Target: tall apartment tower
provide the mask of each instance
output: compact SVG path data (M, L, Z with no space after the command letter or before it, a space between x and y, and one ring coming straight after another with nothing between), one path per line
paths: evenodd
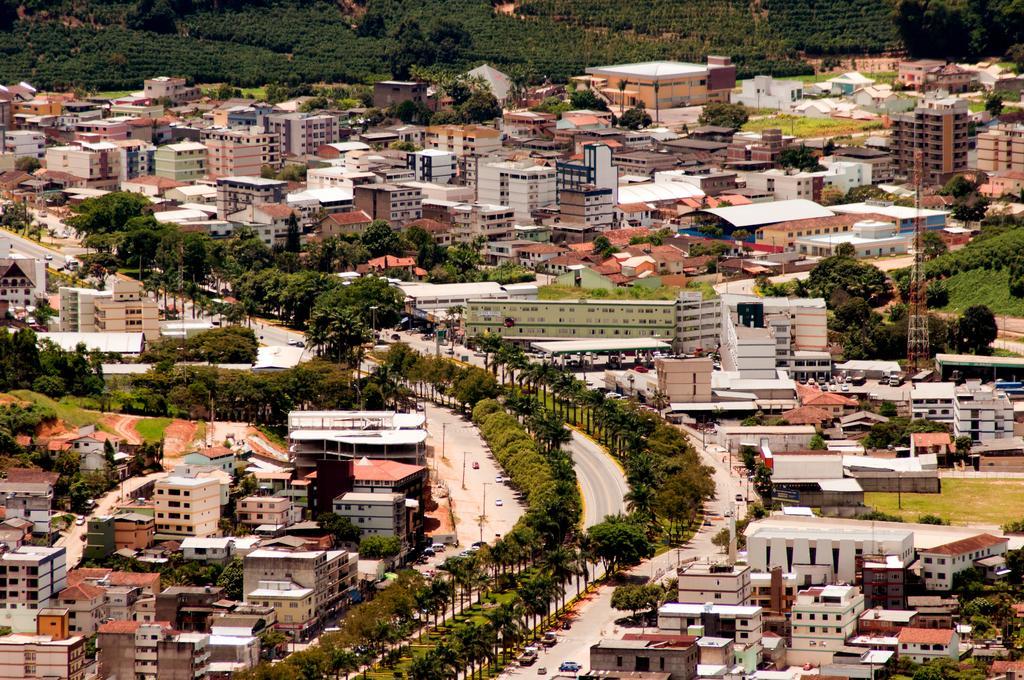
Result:
M940 185L953 174L968 170L968 108L965 100L950 98L925 100L912 111L892 116L891 150L899 172L909 177L914 170L915 152L919 149L923 151L922 178L926 185Z

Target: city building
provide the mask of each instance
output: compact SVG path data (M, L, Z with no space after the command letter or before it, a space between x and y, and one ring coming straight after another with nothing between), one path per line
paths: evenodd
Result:
M955 576L968 569L977 569L990 580L997 580L1010 573L1006 566L1005 555L1007 551L1008 539L1004 537L997 537L986 533L918 551L922 566L921 573L925 587L931 591L947 591L952 589Z
M900 231L898 225L891 221L861 220L852 225L849 230L836 234L797 237L795 241L795 250L801 254L817 257L828 257L834 254L837 249L842 243L854 247L855 257L865 258L888 255L904 255L911 249L914 237L913 233Z
M6 609L36 609L56 603L57 594L67 586L66 554L64 547L51 547L24 545L17 549L0 554L0 577L6 581L6 592L5 597Z
M249 496L238 500L236 510L236 518L239 523L252 527L267 525L278 527L283 527L293 523L300 518L300 508L293 508L291 501L287 498L272 496Z
M22 130L6 130L2 136L3 152L12 155L16 158L30 157L42 160L46 154L46 138L44 133L38 131Z
M137 139L113 140L111 143L118 147L121 157L121 181L154 176L155 168L155 152L157 147L145 140ZM174 180L165 180L169 182Z
M108 556L118 550L140 551L150 547L153 543L155 532L155 521L153 516L134 512L121 512L115 515L104 515L90 517L87 524L86 545L84 553L85 557L91 559L101 559Z
M196 633L178 633L166 622L144 622L125 620L114 620L102 624L99 629L96 643L99 675L104 678L131 678L135 680L189 680L205 678L209 670L209 635Z
M997 439L1005 439L1013 436L1014 414L1013 406L1007 394L994 386L972 382L956 387L953 402L953 436L969 436L975 442Z
M33 305L46 296L46 263L44 259L13 255L9 257L0 257L0 313L12 312L16 308L24 308Z
M713 360L709 357L681 359L655 359L655 365L659 391L672 403L708 403L712 401L712 386Z
M71 145L48 147L45 154L45 164L48 171L64 172L82 180L85 187L97 189L116 190L121 179L121 156L119 147L110 142L78 142Z
M735 663L742 665L747 672L752 673L760 661L762 648L763 628L762 611L761 607L745 605L722 605L711 603L677 603L671 602L661 606L658 610L658 626L659 630L676 634L687 634L691 629L698 630L702 636L729 638L735 641Z
M31 531L34 536L49 538L54 531L51 522L53 515L52 509L53 499L53 485L46 481L28 482L0 481L0 495L3 499L3 506L5 510L5 519L18 519L30 522L32 526Z
M216 199L218 219L226 219L229 215L238 212L251 205L268 204L277 204L284 200L287 187L287 183L280 180L261 178L257 171L256 175L220 177L216 181Z
M424 142L425 149L445 151L453 154L459 158L486 156L498 152L501 148L501 132L497 129L480 125L451 125L430 126L426 128Z
M741 91L732 93L730 102L739 104L756 109L770 109L787 112L792 111L796 104L804 99L803 83L798 80L777 79L766 75L758 75L751 79L743 80L741 84Z
M876 608L895 610L905 609L906 605L906 576L907 570L900 559L895 556L862 556L862 560L860 584L865 597L865 606L869 608Z
M772 168L761 172L752 172L744 174L747 189L771 194L776 201L803 199L819 201L821 196L821 191L825 184L825 178L824 173Z
M746 565L737 565L725 563L707 563L695 562L678 569L678 601L685 603L700 603L711 602L724 605L748 605L751 595L750 567Z
M6 680L83 680L86 676L85 638L80 635L70 636L67 625L68 615L66 611L54 609L42 609L37 617L36 634L17 633L0 637L0 676Z
M928 185L941 185L954 174L968 169L968 131L969 113L966 100L946 98L942 99L924 99L915 110L891 116L892 128L890 147L898 171L907 178L913 175L915 164L915 156L918 151L922 152L923 181Z
M512 209L517 220L532 221L532 212L557 203L557 172L554 167L537 164L534 160L511 161L490 161L481 158L477 171L477 200L481 203L508 206Z
M185 141L159 146L154 153L154 174L158 176L181 182L191 183L207 175L207 147L199 142Z
M106 595L105 589L95 585L84 582L69 586L60 592L57 599L57 605L69 611L69 627L71 632L88 637L97 632L98 627L104 618L107 618Z
M556 162L556 196L559 200L563 191L595 188L610 190L612 204L618 204L618 168L613 162L612 149L606 143L588 143L582 148L582 157L578 160L560 161Z
M263 131L257 127L247 129L213 128L203 130L200 139L207 149L206 173L213 177L260 176L262 167L267 166L277 168L281 163L279 137L273 133Z
M199 88L195 86L189 86L185 78L177 77L160 76L155 78L145 79L143 93L145 98L153 100L166 100L172 107L201 98L201 94Z
M478 238L482 237L489 242L510 238L514 233L514 212L510 207L502 205L456 203L447 207L447 214L451 227L450 233L452 241L458 243L472 243ZM424 201L424 210L438 208L440 203L451 203L439 201Z
M409 501L403 493L381 493L347 492L334 499L333 512L348 519L359 528L362 536L374 535L401 538L404 547L410 547L412 537L407 524L407 501L415 503L417 501Z
M452 153L438 149L426 149L410 153L406 157L408 168L414 172L416 181L427 182L437 184L448 184L456 176L457 170L456 156Z
M197 632L209 632L211 622L215 613L214 604L225 598L224 589L218 586L207 585L203 586L173 586L166 588L156 595L155 608L155 621L169 622L176 631Z
M864 610L864 596L857 587L845 585L830 585L811 588L799 592L791 612L792 633L790 646L786 653L788 662L795 665L832 663L834 654L844 648L848 638L856 634L860 615Z
M395 226L422 218L422 193L419 188L403 185L380 183L355 186L353 190L353 203L355 208L364 212L374 220L379 219L384 220Z
M128 332L141 332L149 341L159 337L159 327L157 302L144 294L141 284L137 281L120 277L110 279L105 290L64 287L59 288L60 306L60 331L82 333L109 332L123 333Z
M977 71L962 68L958 65L934 59L918 59L899 62L897 80L908 89L924 92L941 91L950 94L966 93L978 79Z
M699 654L696 636L684 635L673 636L657 635L628 634L622 639L603 639L590 647L590 676L605 677L606 674L657 673L666 680L692 680L697 677Z
M266 131L275 135L280 139L280 148L282 156L300 156L314 155L321 146L341 141L340 136L340 125L338 119L332 115L294 112L295 113L274 113L266 117Z
M709 56L706 65L668 61L660 61L592 67L586 69L587 76L574 77L573 81L580 87L597 90L616 107L622 106L628 108L639 106L651 111L681 107L702 105L709 102L727 101L736 81L736 68L728 57Z
M373 104L374 108L386 109L408 101L426 106L428 102L428 83L416 81L406 81L386 80L374 83L373 92Z
M922 664L938 659L950 659L956 661L960 659L960 638L955 629L939 629L908 627L904 627L897 634L899 646L898 652L899 656L908 658L915 663Z
M219 522L221 515L221 494L220 483L215 477L202 477L173 475L156 481L154 488L154 495L157 536L175 538L216 536L219 532Z

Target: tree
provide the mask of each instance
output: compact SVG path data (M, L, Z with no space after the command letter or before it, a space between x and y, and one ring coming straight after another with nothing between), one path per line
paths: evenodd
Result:
M401 541L398 537L392 536L369 535L362 538L359 543L359 555L368 559L378 559L394 557L400 553L401 549Z
M990 352L990 346L999 334L995 316L989 307L982 305L974 305L966 309L954 327L954 344L957 351L978 354L986 354Z
M827 447L825 441L820 434L816 433L812 437L809 443L809 450L825 450Z
M17 158L15 162L15 169L29 173L33 173L41 167L40 161L36 158L32 156L22 156L24 157Z
M481 123L490 121L501 116L502 112L501 106L494 95L488 92L475 92L458 109L460 117L465 123Z
M840 292L850 297L861 297L874 306L890 295L890 287L884 273L872 265L846 257L834 255L819 262L811 271L807 281L807 290L812 296L821 297L832 303L834 293Z
M309 318L307 340L320 356L325 356L339 363L345 363L355 365L359 362L358 349L371 340L371 332L362 322L353 310L318 304Z
M241 559L235 558L228 563L221 572L216 581L216 585L224 588L226 597L232 600L241 601L244 595L243 588L243 574L244 576L243 562Z
M749 113L746 107L740 104L712 103L704 106L698 121L701 126L715 126L726 127L738 130L749 120Z
M608 517L602 522L591 527L587 533L593 543L595 555L604 562L609 573L614 573L619 567L638 565L642 560L653 555L654 549L648 538L644 527L631 521L625 517L620 515Z
M785 168L791 168L808 172L816 172L824 169L820 164L818 158L811 149L802 144L798 146L791 146L783 150L779 155L779 163Z
M133 218L142 216L151 202L140 194L125 192L112 192L100 197L87 199L73 208L74 215L66 219L66 223L77 231L85 235L110 233L120 231Z
M1003 111L1003 97L1001 93L994 91L986 95L984 103L986 111L994 117L998 117Z
M607 103L593 91L589 89L578 89L571 94L570 99L571 106L575 110L583 110L608 111Z
M986 215L989 205L989 200L983 196L976 193L968 197L955 203L952 210L952 214L954 218L963 222L974 222L982 220Z
M850 242L842 242L837 245L832 253L837 257L854 258L856 257L856 249Z
M397 234L386 221L378 219L371 222L360 237L360 241L372 257L378 257L388 254L397 254L400 249L401 241Z
M958 435L954 441L954 449L957 457L962 460L966 460L973 445L973 439L968 435Z
M933 259L947 252L948 248L945 242L936 232L928 231L922 235L922 247L925 258L929 260Z
M619 119L619 126L629 129L634 130L648 127L652 122L651 116L642 108L631 108L621 115Z
M360 529L347 518L332 512L324 512L317 517L317 521L322 529L331 534L334 539L336 546L351 543L358 543L361 534Z
M638 612L644 610L652 611L659 605L662 593L661 587L655 584L624 584L616 587L612 595L611 605L614 609L631 612L631 617L635 619Z

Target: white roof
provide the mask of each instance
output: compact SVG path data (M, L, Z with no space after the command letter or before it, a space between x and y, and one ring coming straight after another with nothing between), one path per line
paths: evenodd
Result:
M813 511L811 508L802 506L785 506L781 509L784 515L814 517Z
M535 342L531 343L533 347L545 353L583 353L595 351L614 351L618 350L625 351L639 349L650 350L671 349L670 343L656 338L637 338L633 339L624 338L620 339L595 339Z
M426 441L427 433L423 430L402 429L404 430L375 430L371 431L355 430L297 430L289 433L289 438L293 440L312 441L329 441L364 446L389 446L418 444Z
M736 227L746 227L805 219L813 219L831 217L835 215L833 211L807 199L792 199L780 201L708 209L704 211L713 214Z
M659 615L685 615L692 616L701 614L707 611L725 616L752 616L761 612L762 608L758 606L751 606L693 603L678 603L670 602L661 606L658 611Z
M178 152L191 151L206 150L206 146L197 142L182 142L169 144L159 148L166 148Z
M49 332L47 333L38 333L38 340L50 340L66 351L73 351L79 343L83 343L89 350L102 352L132 354L137 354L142 351L144 334L140 332L115 333L111 332Z
M940 382L934 383L924 382L920 382L913 385L911 392L911 399L940 399L952 401L955 395L956 385L951 382Z
M301 362L304 351L303 347L283 346L260 346L255 364L253 366L253 370L268 370L293 368Z
M688 198L699 198L705 196L704 192L695 185L680 181L670 181L654 183L630 184L618 187L618 203L622 204L655 202L677 200Z
M363 142L357 141L350 141L348 142L343 142L326 144L325 146L330 147L342 153L346 153L350 151L365 150L370 150L370 146Z
M335 187L334 188L314 189L310 189L300 192L291 193L286 196L286 203L293 203L308 200L313 200L322 203L328 203L349 201L353 201L353 193L350 189Z
M294 588L286 590L281 590L270 588L258 588L247 594L245 598L276 598L299 599L305 598L314 592L311 588Z
M210 537L206 538L196 537L187 537L181 541L180 547L183 549L194 549L198 548L209 549L227 549L234 540L232 537Z
M671 61L648 61L650 62L631 63L587 68L586 73L602 75L607 74L627 75L647 77L666 77L704 73L708 70L707 66L691 63Z
M880 214L897 219L911 219L919 216L923 218L948 214L948 211L926 209L922 209L918 212L914 207L891 205L878 205L866 202L854 203L830 206L835 213L855 214L870 213Z

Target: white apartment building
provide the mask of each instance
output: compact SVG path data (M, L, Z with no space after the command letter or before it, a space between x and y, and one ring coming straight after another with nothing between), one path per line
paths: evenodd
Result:
M157 481L154 490L156 521L156 532L158 536L179 537L205 537L218 535L221 512L221 496L220 481L213 477L202 477L173 475Z
M818 565L830 568L835 581L853 582L857 572L857 557L863 555L896 555L906 567L914 559L914 534L910 530L867 526L861 527L831 525L819 527L791 524L782 521L762 520L750 524L746 532L748 562L755 572L768 572L779 566L785 573L797 571L801 565Z
M792 111L795 105L804 98L803 83L799 81L778 79L765 75L758 75L751 79L740 81L741 92L731 94L731 102L757 109L772 109L782 111Z
M17 549L0 555L0 578L6 582L3 609L39 609L56 603L56 597L67 585L66 548L23 545Z
M823 174L824 184L839 189L845 193L854 188L873 184L873 166L867 162L845 161L835 160L830 157L821 159L821 164L827 169Z
M430 126L425 129L424 148L451 152L458 157L478 157L485 156L498 152L501 148L501 132L494 128L478 125L451 125Z
M404 494L390 493L348 492L335 498L333 504L334 513L347 518L360 529L361 535L393 536L406 539L406 498Z
M676 340L682 353L690 353L710 350L718 345L722 326L722 310L721 301L716 298L705 299L700 291L681 291L677 299L677 312L678 324Z
M72 145L51 147L45 151L45 165L48 170L64 172L83 180L86 186L90 188L116 190L119 186L121 174L121 151L119 147L109 142L99 142L93 143L77 142Z
M523 161L507 161L481 162L478 167L477 178L477 202L511 207L517 220L528 221L532 219L531 214L534 210L555 204L557 200L556 183L556 168L540 165L530 160Z
M911 392L911 410L913 419L922 419L952 425L954 420L954 400L956 385L951 382L918 382L913 385Z
M658 611L658 630L675 634L689 634L704 637L715 637L730 638L735 641L735 660L749 672L753 672L761 657L763 628L761 607L705 603L668 603L661 606Z
M827 585L798 592L791 614L792 640L787 656L787 662L795 665L812 664L818 665L831 663L835 652L844 648L847 639L857 633L858 618L864 610L864 596L856 586L840 585Z
M1004 439L1012 437L1014 418L1013 407L1006 393L990 385L982 385L978 383L969 383L956 388L953 404L953 424L954 436L966 435L976 442L994 439Z
M735 565L724 563L714 564L694 562L680 569L678 573L678 601L684 603L710 603L727 605L747 605L751 596L751 571L748 565Z
M926 588L931 591L947 591L952 588L954 577L967 569L976 568L984 574L1000 579L1005 573L1005 557L1009 539L988 534L980 534L976 536L922 550L918 553L922 564L922 575Z
M436 184L448 184L456 175L456 157L452 152L437 149L426 149L407 154L407 167L414 172L414 180Z
M820 196L820 188L823 184L822 173L776 169L760 172L744 173L747 188L773 194L775 201L799 199L815 200L816 195Z
M42 160L46 154L45 141L45 135L41 132L21 130L3 132L2 139L4 153L13 154L16 158L31 157Z
M47 482L15 482L2 481L0 485L0 506L4 507L6 520L16 518L32 522L33 527L32 531L35 536L49 537L54 531L51 524L52 517L53 487Z
M488 241L494 241L509 238L514 234L514 212L509 206L477 203L471 204L460 203L452 206L449 211L452 223L451 236L453 242L472 243L477 237L483 237Z

